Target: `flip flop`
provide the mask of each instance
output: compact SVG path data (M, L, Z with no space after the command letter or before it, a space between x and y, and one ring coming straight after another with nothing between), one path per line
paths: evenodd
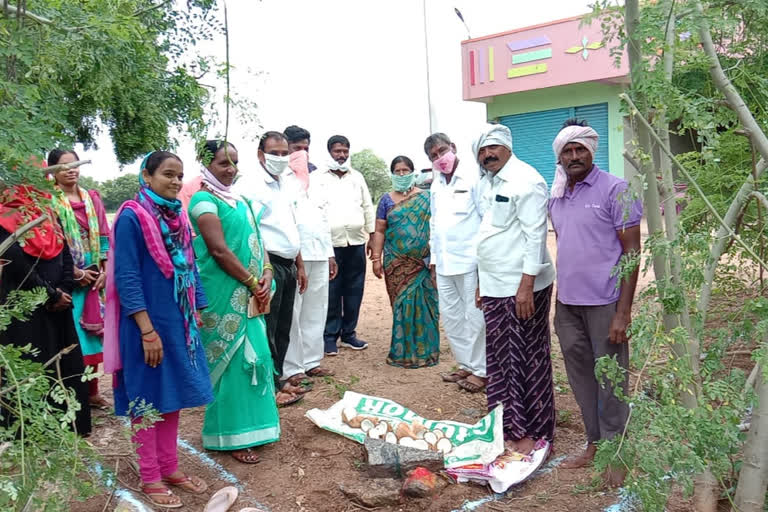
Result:
M208 488L208 484L200 478L195 476L194 478L185 474L181 477L175 478L165 477L161 480L166 484L177 487L193 494L203 494Z
M302 395L312 390L306 387L298 386L294 385L286 381L286 383L281 387L280 391L285 393Z
M279 408L281 408L289 406L298 402L302 400L303 399L303 395L299 394L295 395L291 393L289 393L281 392L292 396L293 397L289 399L282 402L277 402L278 409Z
M227 512L237 499L239 492L237 488L232 486L227 486L217 491L209 500L204 508L203 512Z
M320 367L316 367L306 372L306 375L310 377L319 377L334 376L335 372L329 369Z
M314 384L312 380L310 380L308 376L304 374L297 374L287 379L285 382L297 388L301 388L305 392L311 390Z
M460 380L456 383L460 388L468 392L473 393L478 393L484 390L487 384L480 385L470 382L467 378Z
M155 500L154 496L174 496L178 498L171 490L164 486L160 487L151 487L143 485L140 488L144 497L151 502L153 506L169 509L181 508L184 504L179 500L178 502L170 504L165 504Z
M260 458L258 454L249 449L243 450L235 450L230 452L230 455L236 460L241 463L246 464L256 464L260 462ZM241 452L247 452L244 454Z
M470 375L471 375L471 372L464 370L457 370L446 374L441 374L441 377L444 382L456 383Z

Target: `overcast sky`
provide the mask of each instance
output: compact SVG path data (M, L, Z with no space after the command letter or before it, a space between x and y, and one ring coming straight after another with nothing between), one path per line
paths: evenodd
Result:
M231 121L229 139L238 147L241 173L257 165L255 136L266 130L281 130L293 123L308 129L312 135L310 159L318 164L327 158L326 141L331 134L342 133L350 139L352 153L368 147L388 163L399 153L411 157L418 168L430 166L422 148L429 129L423 0L228 0L231 62L234 67L232 88L256 101L260 125ZM458 144L460 157L469 158L471 140L485 122L485 105L462 100L460 42L467 38L467 30L453 11L455 6L461 10L474 38L586 13L594 0L426 0L430 85L436 131L444 131ZM118 176L121 171L115 159L107 134L99 138L100 149L79 155L95 162L82 168L82 173L103 181ZM177 150L185 164L186 176L198 175L192 143L186 141ZM212 49L223 61L224 37ZM137 172L138 162L125 166L122 172Z

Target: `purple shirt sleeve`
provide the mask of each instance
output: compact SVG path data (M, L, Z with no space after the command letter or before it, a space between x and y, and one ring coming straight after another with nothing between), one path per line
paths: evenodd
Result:
M386 220L388 212L391 210L394 205L394 202L388 193L385 193L381 198L379 202L376 214L376 218L382 220Z
M621 182L615 186L611 192L611 212L614 226L616 230L620 230L639 225L642 219L643 211L642 199L633 197L632 191L626 182Z

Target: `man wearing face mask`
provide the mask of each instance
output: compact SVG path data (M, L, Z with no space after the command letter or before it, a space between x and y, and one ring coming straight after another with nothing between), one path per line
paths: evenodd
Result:
M355 350L363 350L369 345L357 337L356 331L363 294L366 268L366 251L370 256L369 239L375 228L375 217L371 197L366 183L361 173L351 168L348 161L350 145L349 140L341 135L335 135L328 140L327 147L331 158L327 164L310 175L310 189L328 216L338 271L337 277L330 283L327 321L325 328L325 355L338 355L337 341L341 340L341 346Z
M553 439L555 423L554 395L550 354L549 310L555 271L546 246L548 193L546 181L534 168L518 159L512 152L512 137L509 128L503 125L492 125L474 142L473 151L484 173L479 190L479 200L482 217L478 238L478 264L479 286L476 298L484 313L487 333L486 340L488 383L487 392L489 409L501 403L504 410L503 430L507 448L525 456L538 449L548 450Z
M425 139L424 150L433 165L435 177L430 189L431 218L430 229L431 270L435 276L439 298L440 316L453 353L458 365L458 370L442 375L444 382L455 382L461 388L473 393L482 391L486 385L485 324L482 311L475 306L475 293L478 281L476 251L478 231L481 221L473 194L479 178L475 166L459 167L459 160L456 155L456 147L445 133L435 133Z
M293 319L290 335L290 342L283 367L283 379L293 385L309 385L308 377L322 377L335 375L332 370L320 366L324 351L324 328L327 315L329 282L336 278L337 268L328 221L324 212L318 205L310 190L302 187L298 202L296 214L301 243L301 253L307 277L307 288L304 294L296 294L293 311ZM309 184L308 153L310 141L310 132L293 124L284 130L287 139L290 153L290 168L296 176L304 175Z
M283 133L269 130L260 138L258 154L261 169L244 173L235 186L235 190L253 202L254 210L261 204L265 209L261 219L260 229L264 246L269 255L270 262L274 268L274 279L276 290L270 304L270 311L265 318L275 369L278 376L283 375L283 366L290 339L294 303L296 291L303 295L307 285L307 280L300 250L300 236L296 219L296 212L300 185L289 168L289 154L288 143ZM281 386L276 378L279 391L277 398L278 406L296 402L295 396L304 392L303 388L286 382Z

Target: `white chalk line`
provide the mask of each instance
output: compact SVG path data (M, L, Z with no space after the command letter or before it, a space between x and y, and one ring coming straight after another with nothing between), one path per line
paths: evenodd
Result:
M495 493L475 501L470 502L466 502L458 509L453 510L452 512L470 512L476 510L481 506L487 503L495 501L500 501L516 492L515 486L503 493ZM553 459L534 473L527 481L542 475L551 473L566 457L564 455Z

